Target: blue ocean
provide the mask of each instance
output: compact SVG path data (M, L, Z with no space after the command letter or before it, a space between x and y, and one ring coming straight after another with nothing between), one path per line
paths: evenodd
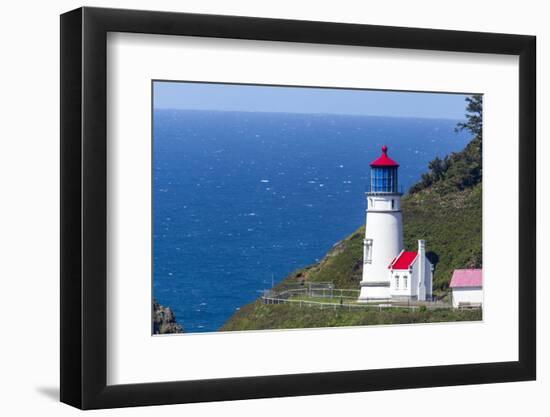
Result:
M387 144L389 156L400 163L400 184L404 192L426 172L428 162L436 156L442 157L465 146L470 137L454 132L456 120L393 118L337 115L169 110L155 110L153 116L153 216L154 294L160 303L172 308L186 332L216 331L240 307L256 299L263 290L283 279L292 271L318 261L337 242L358 228L365 220L365 198L369 176L369 163L380 155L380 146Z

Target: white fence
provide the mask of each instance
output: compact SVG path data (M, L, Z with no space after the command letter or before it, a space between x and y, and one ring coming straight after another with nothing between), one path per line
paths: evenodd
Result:
M264 291L264 297L273 298L284 299L295 296L303 296L313 298L313 297L330 298L338 298L357 299L361 291L353 289L336 289L331 286L309 285L298 288L288 288L279 291L269 290Z
M349 310L354 309L375 308L381 310L395 308L404 308L414 310L423 308L430 309L448 309L452 308L452 304L441 301L400 301L364 303L348 302L352 300L356 301L361 291L353 289L337 289L333 287L332 283L308 283L298 288L289 288L278 291L270 290L265 291L262 299L265 304L293 304L302 307L314 307L322 309L333 309L344 308ZM308 298L325 298L339 300L334 302L320 301L295 298L301 296Z

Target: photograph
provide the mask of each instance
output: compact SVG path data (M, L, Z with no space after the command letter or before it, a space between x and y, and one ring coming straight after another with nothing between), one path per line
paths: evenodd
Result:
M508 2L497 9L489 2L466 0L450 5L433 0L379 2L339 1L106 0L47 2L4 2L2 26L3 78L2 243L3 318L10 318L2 339L0 416L82 416L85 409L94 417L182 417L333 417L340 413L416 417L543 416L550 387L550 326L543 321L550 316L550 280L541 278L550 241L550 173L549 117L541 117L541 101L549 110L550 25L543 1Z
M483 317L482 190L483 94L456 92L426 92L295 86L152 80L152 126L152 334L163 334L321 328L350 326L391 325L481 321Z

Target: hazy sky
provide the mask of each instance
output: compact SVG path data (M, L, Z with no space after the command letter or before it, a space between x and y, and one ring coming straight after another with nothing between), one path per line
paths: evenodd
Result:
M347 114L381 116L459 119L464 119L466 95L458 94L394 92L379 91L313 88L279 87L223 84L155 81L154 86L154 108L205 110L251 111L272 112Z

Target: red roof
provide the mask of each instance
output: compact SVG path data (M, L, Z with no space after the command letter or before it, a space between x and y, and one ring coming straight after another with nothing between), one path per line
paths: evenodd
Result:
M482 287L482 269L458 269L454 270L450 284L450 288L467 287Z
M382 148L382 155L377 159L372 162L371 162L370 166L373 167L397 167L400 165L392 159L387 156L387 152L388 148L385 144Z
M402 270L409 269L414 262L417 256L418 252L414 251L402 251L391 263L388 268L393 269Z

